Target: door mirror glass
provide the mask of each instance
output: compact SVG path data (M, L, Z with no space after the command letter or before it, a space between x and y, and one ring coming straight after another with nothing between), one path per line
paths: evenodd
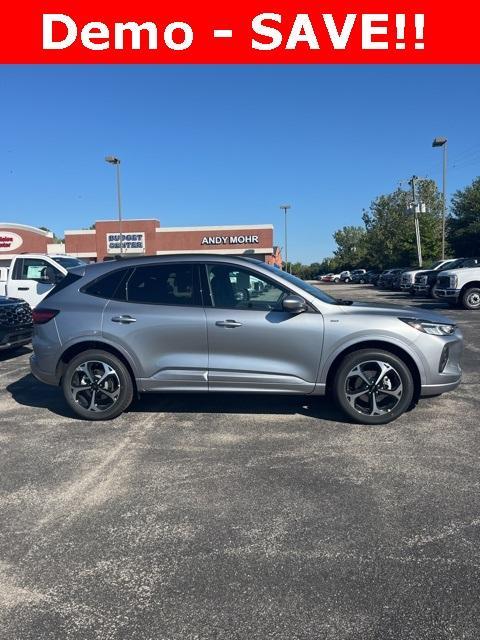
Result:
M294 313L298 314L307 311L307 304L303 298L299 296L295 295L287 295L283 300L283 309L290 313Z

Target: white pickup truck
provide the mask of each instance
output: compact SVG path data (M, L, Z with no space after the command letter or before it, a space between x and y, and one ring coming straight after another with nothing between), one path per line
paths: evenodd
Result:
M452 304L458 303L465 309L472 310L476 310L480 309L480 261L478 266L442 271L438 277L434 291L434 294L437 299L444 300Z
M69 269L84 264L79 259L64 255L26 254L19 254L4 260L0 260L0 295L25 300L33 308L48 294L50 290L66 276Z

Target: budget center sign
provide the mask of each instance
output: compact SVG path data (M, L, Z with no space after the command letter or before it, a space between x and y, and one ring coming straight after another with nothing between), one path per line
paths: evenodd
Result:
M145 232L130 232L128 233L109 233L106 235L107 245L107 250L108 254L117 254L121 252L128 254L141 254L145 253Z

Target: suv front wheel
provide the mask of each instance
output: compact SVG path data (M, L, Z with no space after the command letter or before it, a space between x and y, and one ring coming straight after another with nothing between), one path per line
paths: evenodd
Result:
M116 417L127 409L133 399L133 385L130 373L124 363L117 356L101 350L87 350L73 358L68 364L62 379L62 388L66 401L76 414L85 419L94 420L108 420Z
M336 401L346 414L355 421L363 424L376 425L389 423L397 418L408 409L412 402L414 391L414 384L411 372L403 360L390 352L379 350L364 349L350 354L343 359L335 376L333 387L333 391Z

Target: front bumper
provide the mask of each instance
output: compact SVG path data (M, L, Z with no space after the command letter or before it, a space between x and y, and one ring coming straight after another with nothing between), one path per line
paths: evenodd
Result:
M448 392L455 390L459 386L461 382L461 376L456 381L448 383L428 385L422 385L421 390L421 397L426 397L439 395Z
M435 296L440 299L443 298L454 299L458 299L458 298L460 294L460 290L452 289L435 289Z
M0 351L15 348L25 345L31 342L33 333L33 330L31 326L23 326L25 327L7 328L0 328Z
M420 396L422 397L436 395L451 391L457 388L461 381L462 371L460 363L463 352L463 335L458 327L454 335L448 336L421 336L417 343L421 350L425 359L425 376L422 380Z
M428 293L430 290L430 286L427 284L417 284L417 283L413 285L414 292L417 294L422 293Z

